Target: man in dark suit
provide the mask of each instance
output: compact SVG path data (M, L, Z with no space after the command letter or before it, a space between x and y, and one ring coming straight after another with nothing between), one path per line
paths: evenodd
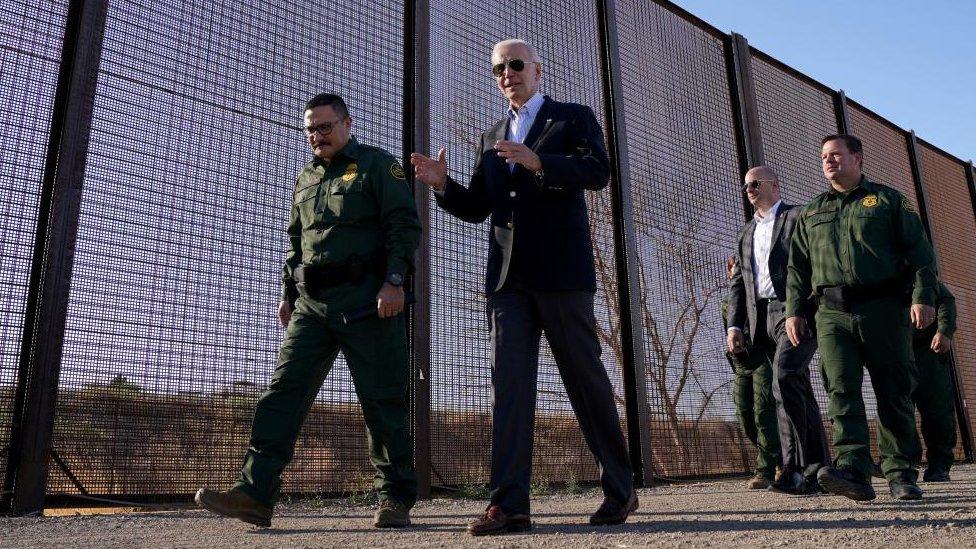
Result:
M586 442L599 463L605 502L590 518L591 524L620 524L638 507L630 461L613 396L612 386L602 362L594 315L595 270L584 190L602 190L609 181L609 162L601 130L590 107L558 102L538 93L542 71L539 59L531 45L517 39L496 43L492 53L492 73L509 106L506 116L481 136L472 179L466 188L448 177L443 148L435 160L415 152L411 157L417 179L434 189L439 206L466 222L479 223L490 217L489 248L485 287L492 346L493 413L490 505L483 516L469 525L469 533L476 535L530 530L529 497L540 338L545 333Z
M828 449L819 408L813 394L809 374L809 363L816 349L815 338L807 338L796 347L791 343L785 331L786 278L791 239L800 208L785 204L780 199L779 181L774 171L765 165L748 170L743 188L756 212L740 233L736 248L737 267L730 282L729 328L727 334L727 343L730 353L742 353L746 348L744 329L752 336L752 352L764 353L773 366L772 391L775 399L783 464L782 476L770 485L771 490L793 494L809 494L820 490L815 477L819 468L830 463Z

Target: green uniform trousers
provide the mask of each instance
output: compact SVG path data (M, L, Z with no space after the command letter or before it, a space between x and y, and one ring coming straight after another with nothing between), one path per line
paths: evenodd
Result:
M957 428L954 404L954 393L951 380L947 354L938 354L932 351L929 346L932 338L930 333L928 338L916 339L914 345L914 354L918 377L918 382L912 397L921 419L921 432L926 448L926 458L929 465L949 469L953 463Z
M866 478L870 478L872 467L869 445L869 431L862 394L863 371L866 366L870 375L876 399L879 419L879 450L882 460L882 470L888 479L908 478L914 481L917 477L916 465L920 451L911 397L916 380L916 371L911 352L912 335L908 310L894 297L852 304L850 313L820 307L816 314L817 337L821 360L821 371L828 396L828 415L833 425L832 445L835 451L834 466L851 468Z
M409 367L404 315L383 319L376 317L345 326L340 313L374 302L381 282L370 278L370 282L357 286L343 285L323 290L312 298L302 288L278 355L278 364L269 386L257 403L249 448L236 486L264 504L272 506L278 498L281 472L292 458L296 441L306 417L340 349L347 361L366 425L370 460L376 470L374 483L381 500L389 499L412 506L416 499L416 475L414 469L406 399Z
M762 361L757 365L744 365L735 360L734 369L733 399L738 419L747 437L758 449L756 461L755 475L770 479L775 477L775 469L782 461L774 396L772 390L773 370L770 361Z

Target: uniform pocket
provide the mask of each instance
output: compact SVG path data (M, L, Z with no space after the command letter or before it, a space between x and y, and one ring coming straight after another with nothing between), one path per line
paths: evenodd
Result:
M328 202L328 209L332 215L349 220L355 220L367 217L370 212L368 195L365 191L364 179L361 176L347 185L341 184L334 187L330 194Z

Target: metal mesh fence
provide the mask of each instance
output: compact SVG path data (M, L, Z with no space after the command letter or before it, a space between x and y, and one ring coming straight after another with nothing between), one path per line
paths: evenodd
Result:
M346 97L354 120L353 132L364 142L399 152L402 121L402 30L397 25L403 9L400 2L337 2L325 10L315 1L280 4L193 1L170 5L144 1L112 2L108 13L68 316L53 446L91 494L187 493L204 484L226 486L241 464L256 399L271 377L282 332L275 317L287 219L295 175L311 155L299 129L304 101L320 91L334 91ZM284 491L303 492L364 488L371 477L364 430L348 372L340 359L319 394L283 483ZM50 492L76 490L59 471L51 479Z
M50 124L58 75L67 7L67 1L51 1L36 6L34 2L11 0L0 5L0 111L4 112L0 132L0 147L5 153L0 164L0 480L4 477L20 351L41 186L45 166Z
M430 45L431 149L446 148L450 174L464 186L469 181L480 134L504 116L507 105L490 72L492 44L504 39L525 36L537 48L543 67L542 92L555 100L588 104L602 121L602 100L595 3L580 1L571 4L521 1L453 2L431 1ZM489 232L488 224L472 225L459 221L437 207L431 197L431 435L433 482L447 484L487 482L491 435L491 377L488 330L483 287ZM560 482L597 479L597 467L583 440L547 343L543 342L539 365L533 469L535 482ZM615 268L608 190L587 196L598 269L596 312L605 363L618 396L620 417L624 417L620 349L615 302ZM571 41L563 40L568 34L577 37Z
M274 316L293 180L310 155L299 128L304 101L320 91L336 91L348 100L357 138L400 155L403 125L404 10L415 7L406 1L316 3L302 0L281 3L121 0L110 3L95 104L68 310L52 447L80 485L52 460L48 492L139 497L185 496L201 485L224 487L235 477L246 447L256 399L270 379L283 333ZM698 476L747 471L755 453L736 423L719 305L725 288L724 265L743 222L739 159L723 34L658 1L617 0L615 13L624 126L636 242L649 423L639 427L651 442L651 466L656 476ZM605 121L596 2L432 0L428 27L416 32L430 43L429 82L418 82L420 97L429 96L431 153L445 146L451 175L464 185L470 176L479 134L505 114L506 105L489 71L492 43L519 35L536 45L543 62L543 92L558 100L587 104ZM68 2L9 1L0 6L0 104L6 113L0 143L8 153L0 167L0 448L8 441L41 179ZM433 485L461 485L487 482L490 456L491 369L483 287L489 227L462 223L439 209L429 196L430 274L430 402L430 442ZM784 201L800 205L827 188L819 164L820 138L837 130L833 93L754 50L752 69L765 160L781 177ZM954 353L966 395L976 394L976 263L976 224L961 163L923 143L920 154L927 204L943 277L956 294L960 318ZM284 492L300 493L366 489L372 479L363 424L349 373L341 357L318 395L284 479ZM594 481L599 473L578 429L551 353L543 339L540 363L533 478L538 482ZM597 266L596 315L603 351L623 419L624 385L610 191L587 194ZM904 132L853 102L849 109L851 131L864 139L867 175L915 198ZM811 367L815 392L825 413L826 400L816 360ZM864 391L869 416L875 416L873 393Z
M962 383L963 394L971 402L976 392L976 282L973 277L976 267L976 218L972 209L964 166L956 160L925 144L919 143L919 152L924 192L933 241L939 260L941 278L957 298L958 330L953 340L953 352ZM970 426L974 418L973 408L970 404Z
M751 465L752 450L741 451L743 438L736 425L731 394L732 371L725 357L720 303L725 291L725 263L742 223L739 172L722 38L697 27L657 4L630 0L619 2L616 15L621 44L621 67L628 152L640 271L640 304L645 333L646 373L654 472L663 476L686 476L747 470Z

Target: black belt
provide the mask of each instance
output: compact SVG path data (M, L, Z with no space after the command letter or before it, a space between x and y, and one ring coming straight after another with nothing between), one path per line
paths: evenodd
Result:
M319 290L348 283L355 284L360 284L368 274L374 274L382 279L385 274L386 265L385 254L376 254L370 255L353 255L343 263L318 265L299 265L293 271L292 276L296 282L304 284L307 292L313 293Z
M828 309L845 312L851 312L851 308L855 305L877 300L896 298L910 304L910 294L905 284L900 281L895 281L876 285L834 286L817 288L818 305Z

